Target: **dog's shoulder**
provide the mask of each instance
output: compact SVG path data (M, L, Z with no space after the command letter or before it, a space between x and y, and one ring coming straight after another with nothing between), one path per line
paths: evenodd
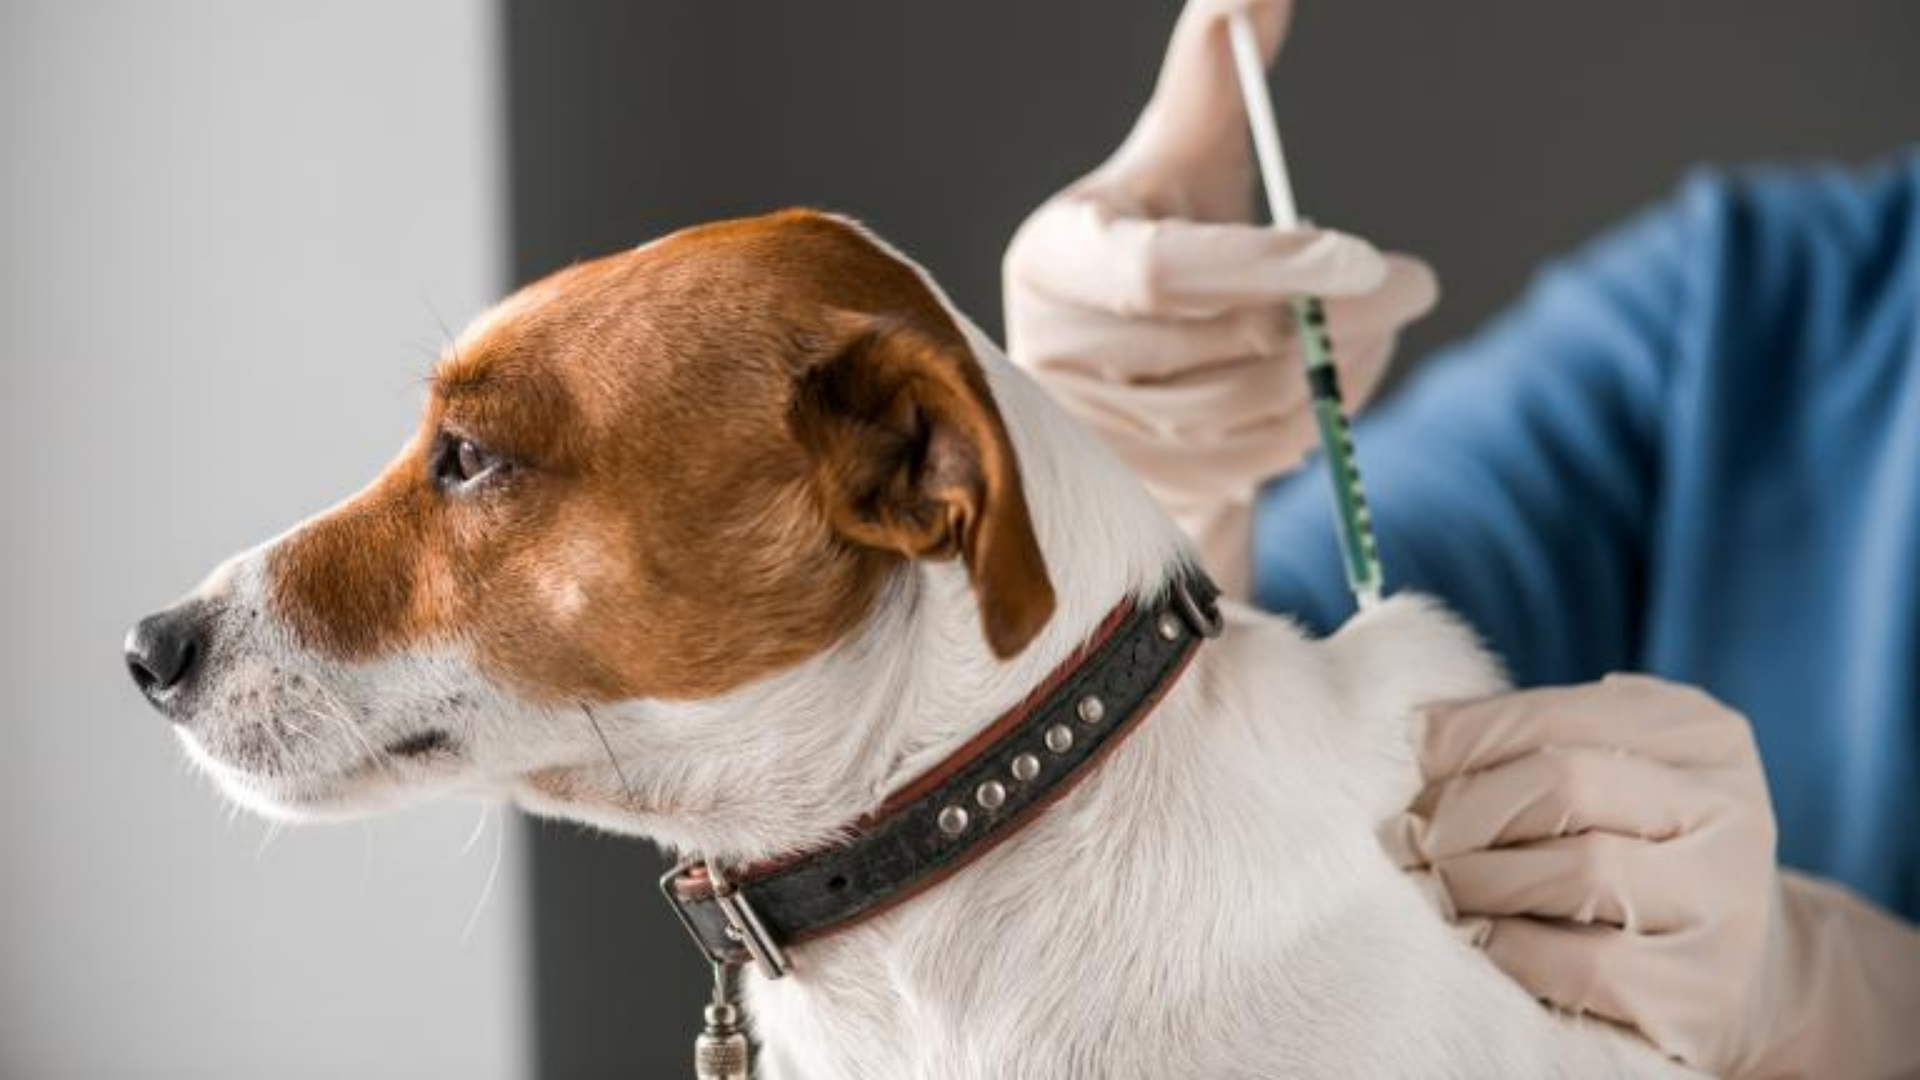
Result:
M1361 692L1374 708L1401 715L1424 703L1489 695L1505 688L1509 684L1502 664L1467 623L1438 600L1418 594L1402 594L1354 617L1326 642L1348 685Z
M1382 816L1400 811L1417 790L1419 780L1411 737L1413 716L1428 703L1485 695L1506 687L1500 663L1469 626L1436 600L1405 594L1355 616L1328 638L1313 638L1295 621L1232 602L1222 604L1227 628L1221 640L1209 646L1208 694L1212 705L1248 719L1266 734L1283 738L1286 758L1312 758L1347 790L1358 790L1369 811Z

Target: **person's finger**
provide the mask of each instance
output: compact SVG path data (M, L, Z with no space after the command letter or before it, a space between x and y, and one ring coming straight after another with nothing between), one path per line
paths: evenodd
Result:
M1303 293L1331 297L1365 293L1381 285L1388 273L1387 260L1368 243L1342 233L1312 230L1278 230L1263 226L1122 217L1091 200L1065 199L1028 220L1010 252L1006 273L1031 289L1062 301L1124 317L1208 319L1237 307L1274 304Z
M1240 362L1256 357L1286 359L1287 408L1295 407L1307 394L1298 366L1295 333L1287 308L1279 303L1234 309L1214 319L1125 318L1030 293L1023 300L1026 318L1009 320L1010 351L1025 366L1050 369L1074 369L1122 382L1172 377L1186 370ZM1389 255L1388 272L1379 289L1367 296L1338 298L1326 306L1336 359L1350 406L1364 399L1361 388L1370 385L1383 373L1398 329L1431 309L1437 291L1431 271L1417 260Z
M1252 25L1263 59L1270 65L1279 50L1291 20L1293 4L1290 0L1191 0L1184 8L1175 33L1176 37L1198 31L1203 33L1223 23L1233 15L1244 14Z
M1511 692L1464 702L1435 703L1424 708L1420 752L1423 771L1429 782L1502 763L1549 746L1603 748L1621 746L1628 737L1634 753L1676 765L1715 765L1740 761L1752 754L1751 734L1740 718L1700 691L1647 677L1610 675L1599 683Z
M1182 442L1207 441L1233 436L1252 427L1297 416L1305 406L1306 387L1299 363L1290 358L1256 355L1201 367L1190 368L1160 378L1135 380L1143 410L1158 430Z
M1175 449L1226 442L1276 423L1298 418L1305 408L1305 394L1293 389L1300 378L1283 363L1273 358L1255 357L1243 361L1192 370L1164 380L1137 381L1121 388L1110 383L1078 399L1126 410L1132 428Z
M1152 96L1117 158L1127 170L1187 177L1189 182L1204 183L1209 175L1236 171L1248 156L1245 109L1230 48L1226 19L1233 13L1244 12L1251 23L1263 57L1270 64L1284 37L1293 7L1287 0L1197 0L1186 5L1173 31Z
M1261 482L1296 465L1313 443L1312 425L1278 417L1253 426L1205 438L1178 439L1156 432L1141 432L1132 426L1110 428L1104 420L1088 416L1112 448L1149 486L1180 493L1185 499L1206 498L1244 500Z
M1717 790L1664 763L1611 750L1551 746L1491 767L1450 777L1423 798L1427 821L1420 838L1426 860L1439 860L1478 850L1598 831L1638 839L1664 840L1698 828L1726 800Z
M1674 866L1660 843L1608 833L1591 832L1517 846L1480 850L1432 860L1431 865L1461 915L1550 918L1575 923L1600 923L1645 933L1665 933L1683 929L1695 920L1691 891L1671 886L1671 876L1686 869Z
M1376 837L1390 859L1402 870L1413 870L1426 867L1429 861L1426 854L1425 834L1428 823L1424 815L1411 811L1404 811L1376 827Z
M1350 341L1370 340L1395 334L1433 309L1440 295L1437 279L1429 264L1414 257L1390 253L1385 255L1386 273L1378 286L1365 294L1334 297L1325 304L1329 328L1337 355L1342 345Z
M1388 256L1389 275L1378 290L1361 297L1337 298L1327 305L1329 328L1332 335L1335 363L1340 372L1343 402L1350 415L1357 415L1371 399L1390 366L1401 327L1430 311L1437 297L1437 285L1430 269L1417 260Z
M1610 926L1557 923L1522 917L1494 918L1481 946L1491 960L1535 996L1571 1013L1594 1016L1630 1027L1638 1027L1637 1009L1618 992L1637 983L1621 976L1620 968L1638 965L1646 938Z
M1293 372L1284 380L1289 396L1304 396L1307 389L1291 344L1290 324L1282 307L1246 307L1209 320L1124 319L1102 312L1090 312L1052 299L1027 296L1018 316L1009 322L1010 348L1022 365L1052 371L1068 370L1123 383L1159 381L1180 376L1183 372L1260 360Z

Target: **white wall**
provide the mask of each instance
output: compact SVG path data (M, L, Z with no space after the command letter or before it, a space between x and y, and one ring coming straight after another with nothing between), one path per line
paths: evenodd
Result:
M464 853L481 809L447 805L369 825L310 827L269 838L264 825L231 818L210 787L187 770L164 721L135 696L118 653L126 625L189 587L215 562L352 490L397 448L410 428L442 319L456 326L501 287L505 255L495 13L485 0L83 0L3 0L0 36L0 1078L518 1077L530 1068L519 851L497 821ZM504 836L497 887L463 940Z

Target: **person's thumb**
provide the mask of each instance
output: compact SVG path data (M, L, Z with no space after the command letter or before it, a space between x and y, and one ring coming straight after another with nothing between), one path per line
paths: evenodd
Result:
M1123 146L1102 170L1108 179L1141 203L1141 209L1154 216L1182 216L1202 220L1245 220L1251 209L1251 160L1244 107L1228 40L1228 18L1243 11L1253 26L1264 57L1271 61L1284 37L1291 13L1291 0L1191 0L1176 26L1152 97Z

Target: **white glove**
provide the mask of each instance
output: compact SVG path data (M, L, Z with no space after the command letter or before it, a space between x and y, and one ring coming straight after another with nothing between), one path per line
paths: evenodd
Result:
M1018 231L1004 259L1009 353L1116 450L1195 539L1207 566L1227 594L1244 597L1248 586L1247 542L1252 499L1260 484L1296 465L1317 436L1285 301L1296 294L1324 296L1348 407L1363 404L1381 379L1400 328L1432 307L1437 291L1432 272L1416 259L1383 255L1362 240L1331 231L1274 229L1251 225L1253 172L1244 114L1224 30L1227 12L1246 9L1270 58L1282 38L1291 5L1271 0L1191 0L1174 31L1155 91L1126 141L1106 163L1041 206Z
M1404 867L1430 873L1449 914L1470 928L1491 959L1536 995L1562 1008L1622 1023L1686 1064L1727 1077L1887 1077L1920 1075L1920 933L1839 889L1776 870L1774 818L1755 745L1745 719L1699 691L1639 676L1611 676L1596 684L1521 692L1427 709L1419 747L1428 788L1387 836Z

